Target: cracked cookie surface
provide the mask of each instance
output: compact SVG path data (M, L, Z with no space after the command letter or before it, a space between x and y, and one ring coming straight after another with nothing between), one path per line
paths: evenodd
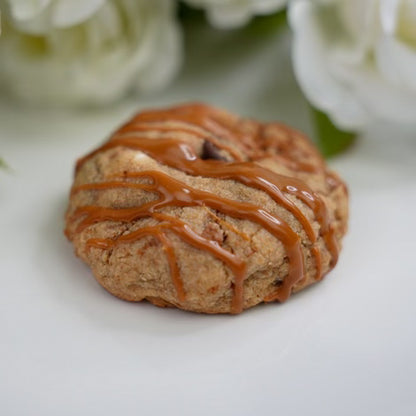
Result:
M336 174L328 170L320 155L304 135L278 123L263 123L238 117L225 111L202 104L188 104L166 109L141 112L113 134L109 141L78 161L66 217L66 234L74 245L76 254L90 266L96 279L112 294L129 301L148 300L158 306L172 306L191 311L210 313L238 313L261 302L284 301L293 293L321 279L336 264L341 240L346 230L348 211L346 186Z

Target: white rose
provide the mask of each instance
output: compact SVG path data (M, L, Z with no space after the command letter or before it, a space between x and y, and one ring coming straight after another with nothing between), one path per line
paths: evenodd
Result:
M84 104L103 104L117 99L131 90L144 91L163 87L173 78L181 62L181 36L175 17L175 1L166 0L0 0L2 8L2 33L0 37L0 87L12 95L26 101L63 105Z
M318 108L327 113L340 128L358 130L377 120L383 120L401 123L416 123L416 0L294 0L290 7L290 20L294 33L293 55L295 71L299 82L308 99Z
M281 9L287 4L288 0L185 0L189 5L198 7L205 8L208 14L208 18L212 25L221 28L234 28L245 24L255 15L263 15L275 12Z
M82 22L92 16L105 2L105 0L2 0L1 2L5 4L8 9L15 26L19 28L23 32L35 34L46 34L52 27L59 28L68 27Z

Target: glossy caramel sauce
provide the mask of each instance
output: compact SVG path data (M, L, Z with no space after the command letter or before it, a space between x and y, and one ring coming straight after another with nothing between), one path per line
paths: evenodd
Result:
M294 132L283 126L278 125L286 139L282 147L272 150L276 145L270 135L265 137L265 126L252 121L250 134L246 134L239 127L241 120L228 114L203 105L195 104L159 111L150 111L139 114L115 133L109 141L93 152L78 161L77 169L97 154L116 147L133 149L144 153L161 164L182 171L188 175L236 181L244 185L264 192L296 218L302 226L309 240L311 254L315 260L316 273L315 280L322 279L322 254L316 242L318 237L311 222L288 196L292 195L309 207L320 226L319 231L331 256L331 267L335 266L338 256L338 248L333 229L330 225L328 211L324 201L301 180L279 174L259 165L257 161L271 157L276 161L299 171L325 173L324 162L314 153L313 157L319 164L308 163L308 148L300 156L292 155L299 150L290 136ZM119 176L103 182L84 184L73 188L72 192L126 188L150 192L156 195L156 199L136 207L116 208L97 206L83 206L76 209L71 219L78 221L75 232L79 232L94 224L104 221L131 223L143 218L157 219L157 225L140 228L116 239L89 239L86 246L107 250L118 244L133 242L145 236L152 236L160 242L166 255L179 302L185 301L186 293L169 235L173 233L192 246L210 253L225 264L233 274L233 289L232 312L237 314L243 310L244 292L244 282L247 277L247 267L245 261L221 246L220 242L208 239L194 231L190 225L161 211L164 207L183 207L202 206L234 218L249 220L260 225L283 244L289 263L288 276L281 276L275 291L267 297L266 301L284 301L289 297L294 286L305 278L305 262L300 238L282 218L251 202L242 202L221 197L211 192L194 188L177 179L157 169L137 172L120 172ZM204 142L200 153L188 141L178 138L182 133ZM132 182L146 178L146 183ZM337 178L330 176L328 180L334 182ZM312 147L309 152L315 152ZM243 148L243 152L236 150Z

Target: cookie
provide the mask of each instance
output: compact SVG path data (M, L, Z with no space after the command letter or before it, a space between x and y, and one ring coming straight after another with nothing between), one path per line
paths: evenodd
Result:
M187 104L165 109L141 112L114 133L107 142L78 161L66 216L66 235L73 244L77 255L88 264L99 283L117 297L130 301L147 300L158 306L171 306L191 311L209 313L237 313L263 302L284 301L293 293L321 280L336 265L341 240L347 229L348 205L347 188L337 174L328 170L320 155L307 138L297 131L278 123L264 123L239 117L226 111L202 104Z

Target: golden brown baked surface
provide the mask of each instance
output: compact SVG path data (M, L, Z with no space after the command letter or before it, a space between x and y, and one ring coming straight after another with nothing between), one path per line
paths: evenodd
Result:
M112 294L129 301L148 300L158 306L174 306L187 310L209 313L238 313L261 302L284 301L293 293L321 279L336 264L341 240L346 231L348 211L346 186L336 174L327 169L323 160L308 139L298 132L278 123L263 123L238 117L225 111L202 104L188 104L166 109L141 112L113 134L108 142L78 161L66 217L66 235L73 242L76 254L90 266L97 280Z

